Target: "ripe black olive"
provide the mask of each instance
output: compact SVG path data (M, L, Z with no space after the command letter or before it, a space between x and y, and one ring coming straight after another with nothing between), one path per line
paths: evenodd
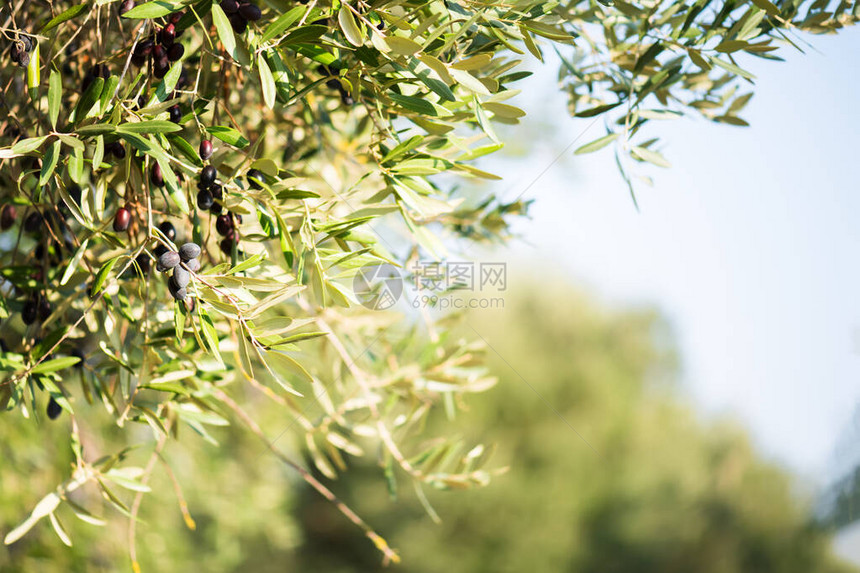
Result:
M159 244L153 249L153 253L156 257L157 258L168 252L169 250L167 247L162 244Z
M48 300L46 296L43 295L39 297L37 309L38 318L43 321L48 318L51 314L53 309L51 304Z
M178 124L181 123L182 117L182 113L179 104L171 106L168 110L170 118L170 122L171 121Z
M17 211L14 205L8 204L3 206L2 211L0 211L0 230L6 230L10 228L15 222L17 217Z
M211 165L207 165L201 170L199 179L201 183L205 184L207 187L213 183L214 183L217 173L215 168Z
M164 272L177 266L181 260L179 253L172 251L167 251L160 255L157 261L156 268L157 272Z
M59 417L62 412L61 406L57 403L52 396L47 404L46 413L49 419L53 420Z
M244 33L247 28L247 20L242 17L239 13L234 13L229 16L229 20L233 29L235 33L240 34Z
M203 189L197 193L197 202L198 208L205 211L210 209L214 203L214 199L211 193L207 189Z
M135 0L124 0L120 6L119 10L119 14L122 15L126 13L135 7Z
M21 318L25 325L29 325L35 322L38 314L38 309L36 300L31 299L26 302L23 307L21 313Z
M199 147L199 154L202 160L208 160L212 156L213 152L213 146L211 140L202 140Z
M142 253L135 258L136 262L142 274L146 275L149 273L151 266L151 261L149 255Z
M176 237L176 230L173 224L168 221L163 221L158 227L161 232L171 241L174 241Z
M220 4L223 11L227 14L232 14L238 11L239 6L237 0L222 0Z
M171 62L175 62L181 59L185 52L184 46L180 43L174 43L168 51L168 58Z
M232 254L232 250L234 241L234 236L228 236L221 240L219 245L222 252L228 256Z
M259 183L265 181L263 173L256 169L249 169L246 175L250 188L255 189L260 189L262 188Z
M190 273L186 270L180 266L174 267L172 279L175 286L179 288L186 288L190 280Z
M156 162L152 167L150 173L150 180L152 184L158 187L164 187L164 181L162 171L160 165Z
M222 215L217 218L216 223L216 229L218 233L222 236L226 236L233 228L233 224L232 220L229 215Z
M186 288L179 286L175 281L173 276L168 281L168 287L171 294L175 299L181 301L185 299L187 295Z
M173 45L176 35L175 25L171 23L161 29L160 35L160 39L162 46L169 47Z
M118 140L111 145L110 151L116 158L121 160L125 158L126 154L126 150Z
M24 224L24 231L32 233L39 231L43 223L43 219L42 215L38 212L33 212L25 219Z
M262 15L259 7L253 4L246 4L240 5L239 10L239 14L244 18L249 21L256 21L260 19Z
M201 247L195 243L189 242L182 245L179 249L179 255L182 261L188 261L195 258L199 257L201 251Z
M115 215L113 226L114 231L119 232L125 232L128 228L130 224L131 220L131 213L127 208L123 207L118 209Z

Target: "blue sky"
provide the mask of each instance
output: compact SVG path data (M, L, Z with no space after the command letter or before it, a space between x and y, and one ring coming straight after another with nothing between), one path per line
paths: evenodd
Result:
M838 436L848 424L860 399L860 191L857 178L860 146L860 30L852 29L839 35L809 38L817 50L801 54L789 48L780 52L787 62L779 63L750 58L742 63L757 76L755 97L741 115L751 123L750 129L717 125L694 117L660 124L658 132L673 168L645 170L655 179L655 187L638 186L640 213L636 212L608 151L576 158L568 151L524 195L536 199L532 221L519 226L525 240L512 246L510 280L516 280L516 260L542 261L562 268L599 299L614 304L654 304L664 312L678 334L686 393L705 413L736 416L749 430L762 452L817 482L824 476ZM590 123L567 116L564 96L555 90L555 63L550 63L520 86L525 92L515 100L535 121L549 118L560 134L576 135ZM506 178L494 188L515 197L549 165L568 142L567 135L556 135L534 145L526 159L488 161L487 167ZM577 145L603 135L599 122Z

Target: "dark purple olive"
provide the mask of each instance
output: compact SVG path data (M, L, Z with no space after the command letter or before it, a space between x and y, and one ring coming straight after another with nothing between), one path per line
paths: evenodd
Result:
M175 12L170 15L169 20L170 23L175 25L178 24L182 17L183 17L184 13L184 12L179 11L181 12Z
M182 261L185 262L198 257L201 253L201 247L195 243L189 242L182 245L179 249L179 255Z
M219 245L222 252L228 256L232 254L232 252L234 241L234 237L228 236L221 240Z
M153 254L154 254L157 259L170 250L163 244L158 244L153 250Z
M222 204L217 201L215 201L209 210L211 215L218 217L222 212L223 210ZM214 199L214 195L213 193L213 197Z
M243 4L239 6L239 14L244 18L249 21L256 21L260 19L262 15L260 8L253 4L249 3L247 4Z
M38 212L33 212L25 219L24 224L24 229L26 232L33 233L38 232L41 228L43 223L43 219L42 215Z
M256 169L249 169L246 175L250 188L255 189L261 189L260 183L265 181L263 173Z
M10 57L14 63L18 64L20 63L22 50L19 44L13 43L10 49Z
M19 38L22 44L24 51L29 52L33 51L34 44L33 40L28 36L22 36Z
M37 317L38 313L38 308L36 300L31 299L27 301L23 307L21 312L21 316L22 320L25 325L29 325L34 323Z
M152 167L150 173L150 180L152 184L158 187L164 187L164 181L162 171L160 165L156 162Z
M26 68L29 65L30 61L30 54L27 52L21 51L20 54L19 62L20 67Z
M161 29L160 34L160 40L161 44L167 48L173 45L176 35L176 30L174 24L171 23Z
M329 88L331 89L335 89L339 90L342 89L342 85L340 81L336 78L332 78L332 79L327 80L325 85Z
M179 286L175 281L173 276L168 281L169 290L174 299L181 301L185 299L187 295L186 288Z
M171 121L178 124L181 123L182 117L181 107L177 104L172 106L168 109L170 118L170 122Z
M57 403L52 396L47 404L46 413L49 419L54 420L59 417L62 412L62 407Z
M222 0L220 4L223 11L227 14L232 14L238 11L239 5L237 0Z
M130 224L131 220L131 213L127 208L123 207L118 209L115 215L113 226L114 231L119 232L125 232L128 228Z
M170 63L168 58L166 54L162 58L156 59L153 66L153 73L157 79L162 79L166 75L170 68Z
M161 232L171 241L174 241L176 237L176 230L173 224L168 221L163 221L158 227Z
M215 181L217 172L215 168L211 165L207 165L201 170L199 178L200 182L208 187Z
M170 62L175 62L181 59L184 54L185 48L181 43L174 43L168 51L168 58Z
M208 160L212 156L213 152L213 146L211 140L202 140L199 147L199 154L202 160Z
M173 270L172 280L175 286L179 288L185 288L189 284L191 276L189 272L180 266L176 266Z
M240 34L244 33L247 28L247 20L242 17L239 13L234 13L229 16L229 20L233 29L235 33Z
M3 206L2 211L0 211L0 230L6 230L10 228L15 222L17 218L17 210L14 205L8 204Z
M121 160L125 158L126 154L126 151L121 143L118 141L111 144L110 152L117 158Z
M197 204L199 209L205 211L210 209L214 203L214 199L212 195L208 190L205 189L198 192L197 197Z
M181 260L179 253L168 250L159 256L156 266L156 271L161 272L165 272L177 266Z
M43 294L38 301L37 310L38 318L43 321L48 318L51 314L53 310L52 306L49 300Z
M142 274L147 275L151 268L151 260L149 256L145 253L141 253L135 260Z
M124 0L120 6L119 10L119 14L122 15L126 13L135 7L135 3L134 0Z
M218 217L216 221L216 230L220 236L226 236L233 228L233 224L232 220L229 215L224 214Z

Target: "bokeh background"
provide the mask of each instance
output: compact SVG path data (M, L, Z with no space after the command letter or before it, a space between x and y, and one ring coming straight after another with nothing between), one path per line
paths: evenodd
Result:
M504 157L482 165L505 179L472 191L535 199L530 219L519 222L514 243L451 256L508 264L504 308L470 312L458 335L486 340L498 387L469 399L466 412L450 423L441 411L435 423L468 439L495 444L494 466L509 469L481 491L426 492L431 511L409 485L393 488L377 465L357 464L331 487L390 540L404 558L400 570L417 572L852 571L860 559L860 533L845 518L838 529L828 518L828 494L860 461L853 437L860 367L860 271L854 261L860 233L856 171L860 125L860 32L850 29L836 37L814 37L806 54L784 50L785 64L751 60L747 67L757 75L756 95L742 116L753 125L743 130L686 118L659 126L671 170L642 170L655 184L637 183L638 212L608 153L574 157L572 150L601 134L599 123L568 118L564 94L556 89L557 60L535 68L516 103L529 113L520 126L499 133L508 144ZM157 471L141 513L137 544L143 571L294 571L359 572L381 570L378 553L339 514L268 455L252 436L218 429L219 449L190 434L164 454L181 486L196 529L187 528L170 475ZM114 571L128 569L125 517L107 514L107 529L80 522L70 513L60 514L76 545L68 550L44 522L16 545L0 548L0 571ZM64 478L71 458L63 425L5 425L0 447L3 464L17 469L0 473L0 526L5 531L17 524L38 498ZM275 435L285 423L282 413L260 401L261 425ZM110 446L112 432L108 419L91 425ZM409 318L408 292L398 308Z

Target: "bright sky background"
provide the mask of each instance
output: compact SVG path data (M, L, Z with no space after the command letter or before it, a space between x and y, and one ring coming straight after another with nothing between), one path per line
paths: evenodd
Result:
M540 260L563 268L591 292L609 303L653 303L665 313L678 335L687 391L704 412L735 415L749 430L763 454L785 463L813 482L822 480L839 434L846 428L860 399L860 188L860 30L854 28L836 36L811 37L818 52L779 51L786 63L771 62L749 57L741 62L758 77L753 100L741 115L753 125L749 129L723 126L692 118L660 123L659 130L671 169L650 169L656 186L637 188L641 212L636 212L608 151L574 158L572 149L603 134L599 122L533 185L524 196L536 198L532 221L520 228L529 244L518 243L511 260ZM515 196L534 180L591 120L572 120L565 111L565 97L554 89L556 63L552 63L520 86L526 93L514 101L535 117L548 118L562 134L535 143L526 160L489 160L485 166L506 178L493 189ZM517 262L509 264L509 280L516 280Z

